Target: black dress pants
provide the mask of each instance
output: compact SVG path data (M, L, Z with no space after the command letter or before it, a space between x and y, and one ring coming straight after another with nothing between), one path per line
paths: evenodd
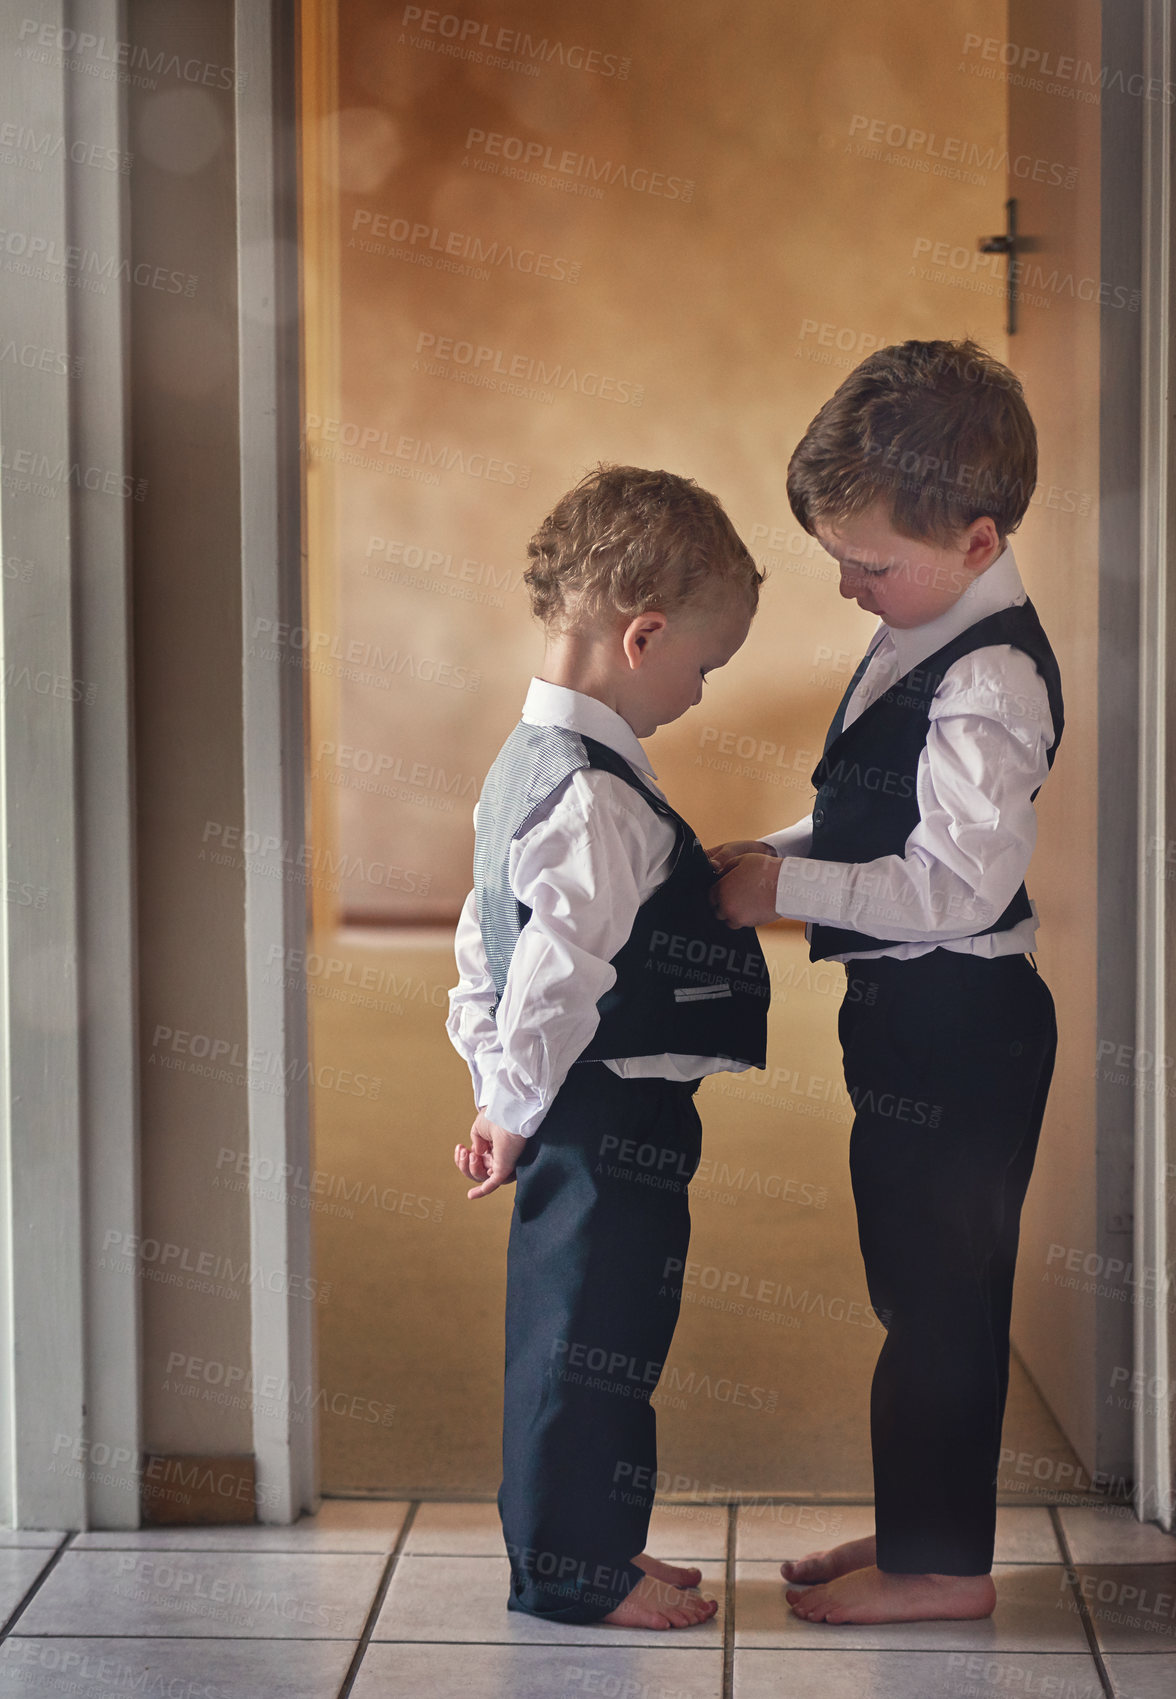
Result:
M656 1415L650 1404L676 1326L690 1227L687 1187L701 1155L701 1125L692 1097L698 1082L619 1078L601 1062L575 1064L518 1168L507 1268L503 1475L498 1501L512 1573L508 1607L567 1624L596 1621L614 1609L642 1577L630 1559L644 1549L656 1480Z
M847 987L839 1018L846 1082L855 1110L849 1163L871 1303L887 1331L871 1387L871 1426L879 1568L898 1573L986 1574L992 1563L1001 1428L1008 1386L1010 1318L1021 1209L1031 1173L1055 1057L1057 1036L1052 996L1026 955L989 958L938 949L908 961L885 958L847 962Z

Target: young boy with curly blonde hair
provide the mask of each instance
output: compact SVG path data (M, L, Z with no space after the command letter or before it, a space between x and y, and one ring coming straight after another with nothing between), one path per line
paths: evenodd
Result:
M696 836L659 791L640 740L700 702L706 674L728 663L748 635L762 576L715 497L670 472L602 466L561 499L530 542L527 584L547 641L541 676L532 680L520 720L489 771L476 811L475 881L457 929L459 984L451 994L450 1037L470 1066L479 1116L454 1158L476 1199L517 1180L508 1251L503 1463L499 1505L512 1574L508 1607L560 1622L677 1629L709 1620L718 1606L695 1591L701 1572L660 1563L643 1553L657 1473L655 1414L650 1404L676 1325L689 1234L688 1183L699 1161L701 1129L692 1094L707 1073L764 1064L768 974L753 931L731 933L709 904L715 873Z

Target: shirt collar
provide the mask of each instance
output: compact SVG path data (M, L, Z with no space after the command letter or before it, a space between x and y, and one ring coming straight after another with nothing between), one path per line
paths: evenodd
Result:
M1011 547L1006 543L1004 550L985 571L975 578L959 598L940 616L920 626L905 629L891 628L880 622L879 633L888 632L898 659L900 676L904 676L979 621L1006 608L1025 603L1027 596Z
M522 712L522 720L531 725L559 727L590 737L618 753L639 772L653 778L657 778L641 742L623 717L597 699L577 691L532 677Z

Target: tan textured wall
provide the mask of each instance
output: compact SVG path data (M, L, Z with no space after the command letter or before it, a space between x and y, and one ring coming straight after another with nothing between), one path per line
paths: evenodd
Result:
M345 913L394 919L452 918L470 882L471 804L483 773L513 722L542 647L519 582L527 536L555 498L598 459L667 466L714 488L771 576L751 640L732 666L710 682L703 706L653 741L659 775L705 837L768 830L806 812L818 739L872 628L868 617L838 599L833 566L791 520L783 483L788 455L812 415L847 370L873 346L905 337L974 335L1003 353L1001 290L983 277L941 280L926 265L932 242L972 251L979 235L1003 223L1005 86L970 71L962 48L968 35L1004 36L1002 0L757 4L730 9L608 0L591 8L523 0L502 17L470 5L461 14L548 41L548 58L528 60L518 39L503 50L525 68L499 68L477 40L459 57L375 0L350 0L341 13L342 393L338 421L308 420L310 460L336 481L338 548L314 569L336 574L337 619L306 633L321 726L338 692L338 731L315 742L316 771L339 823L320 817L320 837L344 855L340 895ZM556 45L600 50L594 69L560 63ZM587 176L609 162L608 187Z
M242 1057L247 1050L244 993L244 882L240 854L219 847L242 819L241 615L236 426L236 284L233 95L220 89L161 84L158 90L129 89L133 259L196 279L191 293L137 286L131 292L134 464L148 491L134 513L135 690L141 1007L143 1384L144 1439L147 1449L228 1453L252 1450L249 1407L184 1398L176 1388L205 1385L168 1366L172 1355L250 1369L248 1194L224 1188L218 1153L248 1149ZM191 60L225 67L233 62L233 7L229 0L195 6L155 1L129 7L127 35ZM219 1072L210 1061L212 1045L224 1043Z

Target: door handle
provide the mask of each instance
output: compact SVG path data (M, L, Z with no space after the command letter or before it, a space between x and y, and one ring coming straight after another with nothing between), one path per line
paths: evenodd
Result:
M1017 202L1013 197L1005 202L1006 218L1006 228L1004 234L980 239L979 252L1004 254L1008 256L1008 264L1006 276L1006 330L1009 335L1015 334L1017 326L1017 299L1015 266L1017 246Z

